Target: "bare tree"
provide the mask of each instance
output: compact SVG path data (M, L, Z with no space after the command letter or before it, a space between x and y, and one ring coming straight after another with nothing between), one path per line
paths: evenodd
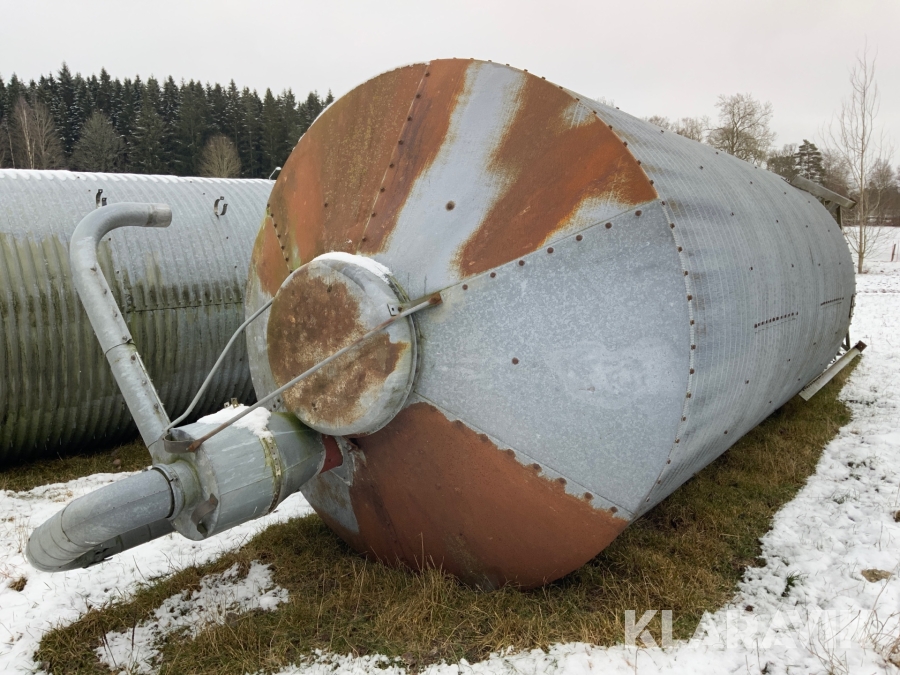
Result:
M7 119L0 118L0 168L6 167L9 160Z
M215 135L209 139L202 151L200 161L200 168L202 175L212 177L233 178L239 176L241 167L237 149L233 141L222 135Z
M655 115L644 119L647 121L663 129L691 139L700 142L704 142L708 131L710 127L710 121L708 117L684 117L675 121L663 116Z
M719 111L719 125L710 132L708 142L718 149L744 160L760 164L765 161L775 137L769 126L774 111L770 102L762 103L749 94L736 94L731 96L720 95L716 106Z
M843 99L840 111L836 114L824 134L828 148L847 173L851 195L858 202L855 209L856 227L844 227L844 233L850 248L857 257L857 273L863 273L865 259L876 249L883 231L872 222L878 210L880 194L872 188L873 172L880 162L888 159L892 153L882 131L875 126L880 106L878 86L875 80L876 55L870 55L867 44L858 56L850 74L851 93L849 98Z
M122 139L117 133L110 120L105 114L99 111L94 111L86 121L81 131L81 135L74 147L72 158L73 168L84 171L113 172L120 169L124 150L124 143Z
M704 116L702 117L683 117L674 124L674 130L676 134L686 137L699 142L704 142L706 138L711 125L708 117Z
M14 168L39 169L54 169L64 166L64 157L61 144L51 115L47 107L40 100L31 105L21 96L13 108L8 124L8 131L11 163Z
M897 209L898 186L893 167L887 159L881 158L874 163L871 174L869 193L871 203L875 204L872 210L873 218L871 219L876 226L886 226Z

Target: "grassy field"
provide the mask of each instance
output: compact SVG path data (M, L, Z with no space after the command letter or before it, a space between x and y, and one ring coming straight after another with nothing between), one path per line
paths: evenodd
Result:
M503 648L528 649L567 640L609 645L623 640L624 610L673 609L675 638L690 637L704 611L714 611L732 597L746 567L759 565L759 539L769 528L773 514L796 494L817 464L823 447L850 418L849 411L836 397L852 368L848 368L808 403L796 397L653 510L629 527L613 544L581 569L546 588L525 592L510 588L488 593L466 587L435 569L415 574L369 561L347 549L315 515L271 527L240 549L209 565L188 569L142 590L130 601L91 612L75 623L46 634L36 660L49 662L55 672L80 673L108 672L93 652L108 631L130 631L171 595L198 588L203 575L222 572L236 563L245 571L255 559L272 565L275 581L290 592L290 600L272 612L252 612L204 630L193 640L173 636L163 651L162 673L242 673L276 669L303 660L316 648L360 655L378 653L401 658L413 671L435 661L477 660ZM26 486L71 478L80 470L108 470L110 455L22 467L0 475L0 487ZM650 631L659 639L659 626L651 624ZM130 457L133 449L118 451Z

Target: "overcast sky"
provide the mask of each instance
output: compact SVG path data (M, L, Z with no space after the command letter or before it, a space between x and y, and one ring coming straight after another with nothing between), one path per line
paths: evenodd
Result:
M378 1L156 0L0 0L0 75L6 79L14 72L26 79L57 71L62 61L83 74L97 73L104 66L115 77L152 75L235 83L260 90L292 88L298 95L331 89L337 97L368 78L402 64L447 56L489 59L527 69L592 98L604 97L635 116L714 116L717 95L745 92L773 103L776 144L819 139L820 132L849 91L848 72L865 41L878 52L877 77L882 99L880 120L900 150L900 0L620 0L616 2L555 0L505 2L485 0Z

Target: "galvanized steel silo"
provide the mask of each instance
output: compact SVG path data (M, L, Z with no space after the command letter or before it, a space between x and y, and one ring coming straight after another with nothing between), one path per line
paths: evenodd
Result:
M39 171L1 170L0 175L0 462L77 448L134 434L133 422L72 286L68 264L68 239L80 219L105 202L162 202L171 205L174 223L165 231L130 230L113 232L100 248L100 261L167 409L176 414L185 407L243 316L243 292L251 247L273 183L269 181ZM197 412L204 412L233 396L248 401L254 395L242 346L232 352Z
M417 357L415 382L402 410L385 427L369 434L325 439L344 464L313 479L302 490L319 514L350 544L387 562L435 563L471 582L490 587L511 581L529 587L564 575L596 555L626 526L720 454L821 372L834 355L847 331L854 293L853 267L839 228L817 200L772 174L514 68L470 60L440 60L393 70L359 86L327 109L299 142L276 183L251 261L246 306L248 314L276 295L293 272L326 252L337 251L373 259L389 268L399 295L412 299L439 291L443 304L416 315ZM248 344L254 383L260 397L283 383L271 367L305 345L272 338L266 315L249 329Z

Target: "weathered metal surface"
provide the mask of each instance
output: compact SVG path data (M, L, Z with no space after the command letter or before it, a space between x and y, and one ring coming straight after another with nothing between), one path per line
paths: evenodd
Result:
M387 267L409 297L440 290L445 304L418 317L419 367L408 405L382 430L354 441L337 437L343 463L304 486L304 493L326 522L353 546L389 562L441 565L471 582L491 587L509 581L529 586L560 577L597 553L629 522L657 503L808 383L831 360L846 332L854 289L852 265L838 227L817 200L789 186L781 178L515 69L477 61L451 60L406 68L401 88L397 71L371 80L348 95L356 121L324 112L296 147L274 189L271 207L277 221L261 230L248 279L248 312L269 299L290 271L332 247L373 258ZM366 154L345 184L337 163L315 160L351 128L397 130L390 143ZM274 390L264 333L265 314L248 348L254 380L260 394ZM326 222L296 200L329 185L324 210L350 203L353 217ZM360 217L360 186L371 187L371 209ZM385 104L383 112L361 103L371 96Z
M392 317L388 306L401 303L386 280L350 261L317 259L294 271L277 293L269 315L267 343L270 366L279 388ZM402 407L410 390L415 369L416 344L411 318L395 323L283 393L285 406L308 426L330 435L359 435L374 432L391 420Z
M68 262L68 240L79 220L96 207L98 189L110 203L129 201L165 202L173 208L173 225L166 231L121 231L110 234L100 247L100 263L167 410L175 414L186 406L219 352L243 318L243 291L250 254L272 183L267 181L4 170L0 172L0 462L75 449L98 440L111 441L134 433L133 423L72 285ZM229 357L197 411L200 415L233 396L247 401L254 395L241 344ZM211 206L223 194L229 204L227 214L216 217Z

